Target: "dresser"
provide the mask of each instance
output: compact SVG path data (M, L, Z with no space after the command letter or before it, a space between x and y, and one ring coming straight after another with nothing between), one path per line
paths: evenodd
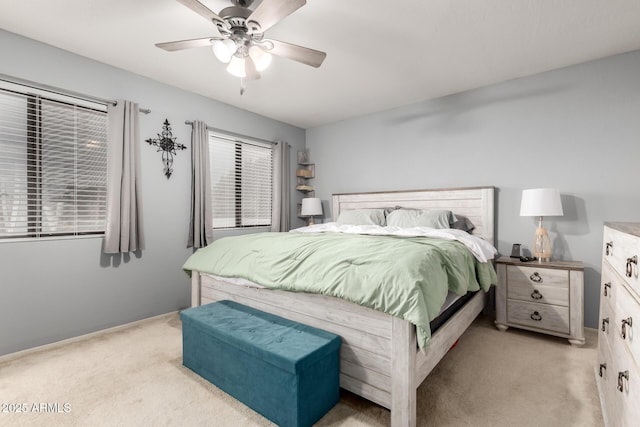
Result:
M584 312L584 268L582 262L576 261L523 262L516 258L501 257L496 260L498 279L496 291L496 327L504 332L509 326L566 338L574 345L583 345L585 341L583 320Z
M598 343L598 357L596 369L596 378L606 426L635 426L640 422L640 286L638 263L640 252L640 223L612 223L605 223L602 253L602 271L600 291L600 303Z

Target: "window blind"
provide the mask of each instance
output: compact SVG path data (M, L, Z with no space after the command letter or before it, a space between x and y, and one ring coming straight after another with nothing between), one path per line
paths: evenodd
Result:
M273 153L272 145L230 138L210 132L209 137L212 213L213 228L232 228L266 226L271 226L272 195Z
M103 233L105 226L106 202L106 148L107 118L105 105L77 99L12 83L0 81L0 238L39 237Z

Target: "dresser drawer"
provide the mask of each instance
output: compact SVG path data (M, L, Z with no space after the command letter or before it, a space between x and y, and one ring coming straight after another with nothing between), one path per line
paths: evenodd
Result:
M599 342L606 341L610 348L613 348L614 342L616 335L615 323L616 321L614 314L613 308L605 301L601 300L600 310L600 314L598 326L599 334Z
M638 264L640 256L640 237L628 234L605 226L604 233L603 259L611 265L613 269L636 293L640 294L640 284Z
M614 317L614 323L612 326L612 332L627 350L634 363L640 365L640 302L624 287L620 287L617 300Z
M614 368L613 367L612 350L608 338L605 333L600 329L598 332L598 365L605 365L603 368L598 370L599 377L605 381L609 382L613 384L613 376L612 372Z
M613 425L628 426L637 426L640 419L640 372L637 365L631 359L622 344L621 339L616 339L616 345L612 348L613 366L612 374L615 381L614 395L615 405L617 412L612 418L618 422Z
M545 330L562 334L569 334L570 330L569 315L569 308L560 306L520 301L516 300L508 300L507 305L507 322L528 327Z
M598 351L596 369L596 379L605 412L603 414L607 426L613 426L615 418L618 414L617 403L618 396L616 396L617 374L615 368L611 349L606 335L600 330L598 336Z
M600 292L600 298L601 304L606 303L611 309L615 307L616 299L616 294L618 293L618 289L622 286L621 280L608 263L604 262L602 266L602 270Z

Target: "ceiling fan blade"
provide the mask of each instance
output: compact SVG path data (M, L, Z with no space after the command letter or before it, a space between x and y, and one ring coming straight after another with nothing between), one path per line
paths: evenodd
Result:
M273 48L267 51L278 56L284 57L316 68L320 67L326 56L327 53L316 50L288 43L271 39L266 40L267 41L273 43Z
M211 46L211 40L218 39L214 37L209 37L207 38L203 38L186 40L169 42L159 43L155 44L155 46L168 51L175 51L192 48Z
M250 56L246 56L245 59L245 73L246 75L245 80L257 80L261 78L260 74L257 70L255 63L253 60Z
M176 0L180 3L189 8L211 22L216 21L224 22L222 18L208 8L197 0Z
M263 32L265 31L298 9L306 4L306 0L263 0L246 20L249 33Z

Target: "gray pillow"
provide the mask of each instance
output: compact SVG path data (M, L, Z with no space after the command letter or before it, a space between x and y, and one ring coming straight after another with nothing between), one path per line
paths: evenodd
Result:
M397 209L388 214L387 219L387 226L395 226L403 228L409 228L422 226L440 229L446 229L451 228L451 224L455 222L456 218L450 210L430 210L408 209Z
M459 215L454 215L456 219L451 225L451 228L456 229L462 230L467 232L470 233L475 229L475 225L467 218L463 216Z
M339 224L354 225L372 225L385 226L385 209L354 209L352 210L347 210L340 212L337 221Z

